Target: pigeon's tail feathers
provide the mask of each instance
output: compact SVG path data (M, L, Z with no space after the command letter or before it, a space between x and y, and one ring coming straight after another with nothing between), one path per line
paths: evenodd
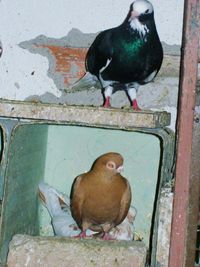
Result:
M71 92L84 91L92 88L97 89L101 88L100 85L99 81L98 81L97 77L88 72L86 72L85 75L76 82L70 86L70 87L65 90L67 92Z
M69 197L63 194L57 190L47 184L43 182L39 182L39 196L41 200L47 209L51 217L51 220L53 227L55 235L62 236L73 236L77 235L81 232L80 231L71 215L70 208L69 203L70 205L70 201ZM63 204L65 208L65 211L62 207Z
M70 198L66 195L57 190L53 188L51 189L53 190L55 195L57 195L57 197L58 197L61 208L68 212L69 212L70 208Z
M52 219L52 223L54 230L55 234L58 236L66 236L70 237L75 236L79 234L80 234L80 230L77 226L75 222L72 217L65 215L67 216L54 216Z
M43 182L40 182L39 185L39 196L42 202L43 202L47 209L52 219L55 216L62 216L65 214L65 210L64 212L61 207L59 198L58 197L59 192L47 184Z

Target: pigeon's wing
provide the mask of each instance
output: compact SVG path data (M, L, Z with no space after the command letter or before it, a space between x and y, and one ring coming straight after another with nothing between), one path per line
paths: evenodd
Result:
M106 67L108 63L111 59L113 54L112 41L112 30L107 30L102 32L96 37L96 38L90 47L87 54L86 59L86 70L95 75L98 75L101 70L102 69Z
M120 205L120 208L118 216L116 220L115 219L115 224L117 225L121 223L125 218L126 217L129 210L130 205L131 201L131 190L129 182L126 179L126 189L123 194L122 197Z
M71 212L74 219L80 228L81 228L82 224L82 207L84 200L84 190L82 190L81 185L81 183L83 178L82 174L75 179L75 180L72 187L71 196Z

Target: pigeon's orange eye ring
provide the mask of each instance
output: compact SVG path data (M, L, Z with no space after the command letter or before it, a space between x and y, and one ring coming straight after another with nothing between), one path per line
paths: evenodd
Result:
M107 168L110 169L115 169L116 168L116 164L112 161L109 161L106 165Z

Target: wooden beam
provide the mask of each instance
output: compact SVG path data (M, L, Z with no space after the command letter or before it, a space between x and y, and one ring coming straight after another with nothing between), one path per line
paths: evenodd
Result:
M200 166L199 162L200 158L199 159L200 145L200 114L199 112L195 112L195 117L193 131L192 157L191 168L191 172L189 192L189 205L187 213L188 218L187 221L187 229L185 247L186 251L185 258L185 266L192 267L194 266L194 261L196 249L197 227L199 220L199 211L200 183Z
M190 190L192 184L194 187L193 179L194 179L192 167L193 166L192 157L193 124L196 92L198 60L199 30L199 23L198 19L199 13L199 0L185 0L183 33L182 49L181 64L180 89L178 115L177 134L177 154L175 178L175 189L173 209L170 252L169 261L169 267L194 267L194 255L190 255L190 266L187 260L188 253L187 253L189 241L188 240L189 222Z

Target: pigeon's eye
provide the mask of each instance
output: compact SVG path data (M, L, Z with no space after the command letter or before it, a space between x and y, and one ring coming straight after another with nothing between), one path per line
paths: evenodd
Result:
M148 8L145 12L145 14L149 13L149 9Z
M109 161L106 165L108 169L115 169L116 168L116 164L112 161Z

